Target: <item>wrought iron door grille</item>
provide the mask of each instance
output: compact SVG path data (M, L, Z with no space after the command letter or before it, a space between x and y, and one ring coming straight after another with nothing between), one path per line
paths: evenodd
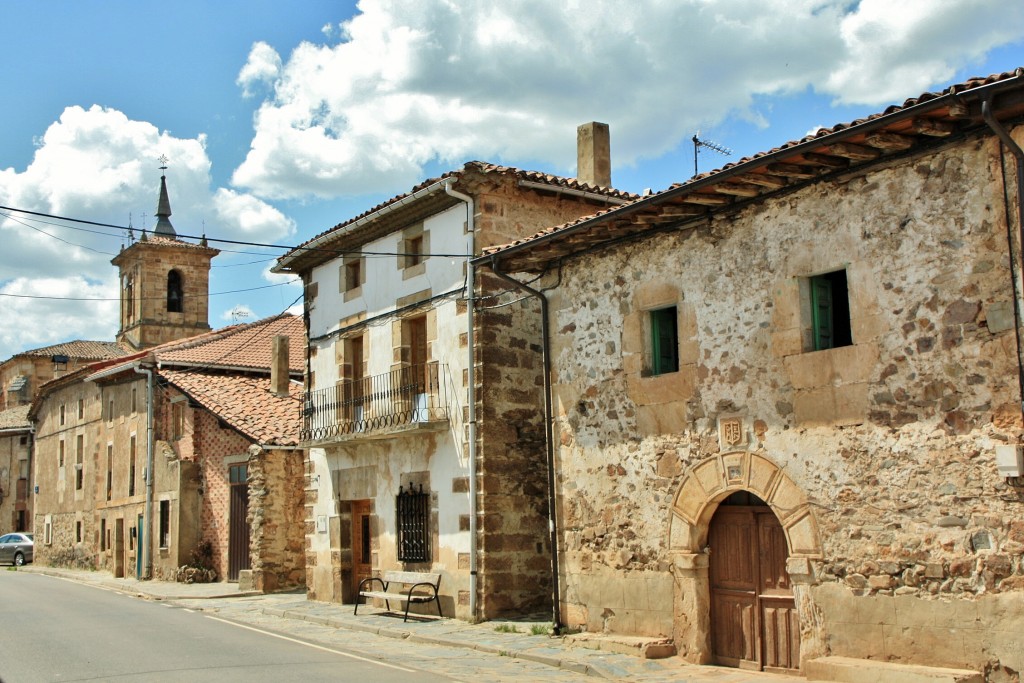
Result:
M398 560L404 562L430 562L430 539L429 528L430 494L423 492L422 483L416 493L410 484L407 492L401 485L396 500L397 515Z

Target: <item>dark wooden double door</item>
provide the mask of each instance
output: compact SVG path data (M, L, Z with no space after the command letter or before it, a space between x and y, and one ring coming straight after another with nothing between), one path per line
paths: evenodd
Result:
M716 663L734 667L781 672L791 672L799 669L800 635L792 588L786 568L788 553L784 530L769 507L757 505L721 505L715 514L709 528L712 647Z

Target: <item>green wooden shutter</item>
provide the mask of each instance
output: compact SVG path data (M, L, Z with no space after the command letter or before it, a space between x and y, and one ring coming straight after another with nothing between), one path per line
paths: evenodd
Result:
M834 345L834 315L832 283L824 277L813 277L811 281L811 289L815 350L832 349Z
M650 313L652 346L652 374L657 375L678 371L678 348L677 315L675 306L670 308L657 310Z

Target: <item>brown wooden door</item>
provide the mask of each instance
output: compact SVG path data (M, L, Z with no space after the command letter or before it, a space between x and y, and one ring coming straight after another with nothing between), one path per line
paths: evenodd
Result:
M358 588L361 581L372 576L372 547L371 508L369 499L352 502L352 560L353 564L352 579L353 594L358 601Z
M716 662L727 666L774 671L793 671L799 669L799 630L791 584L786 570L787 548L785 534L773 512L766 506L723 506L717 510L709 528L712 646Z
M410 363L414 376L414 381L416 385L415 393L421 394L426 392L425 370L428 356L426 317L422 316L408 320L410 355Z
M239 571L251 569L250 550L250 528L248 520L248 499L247 464L229 466L229 480L230 486L229 503L228 574L227 581L238 581Z
M113 576L117 578L124 578L125 574L126 554L124 540L124 518L117 518L114 523L114 533L113 556L114 563Z

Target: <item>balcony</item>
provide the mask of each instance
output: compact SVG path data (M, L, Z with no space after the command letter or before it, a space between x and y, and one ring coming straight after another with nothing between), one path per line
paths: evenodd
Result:
M332 387L306 393L304 402L302 431L300 437L304 446L349 440L387 438L400 434L425 430L437 431L448 427L454 394L453 385L447 365L430 363L423 365L401 367L386 373L354 380L342 380Z

